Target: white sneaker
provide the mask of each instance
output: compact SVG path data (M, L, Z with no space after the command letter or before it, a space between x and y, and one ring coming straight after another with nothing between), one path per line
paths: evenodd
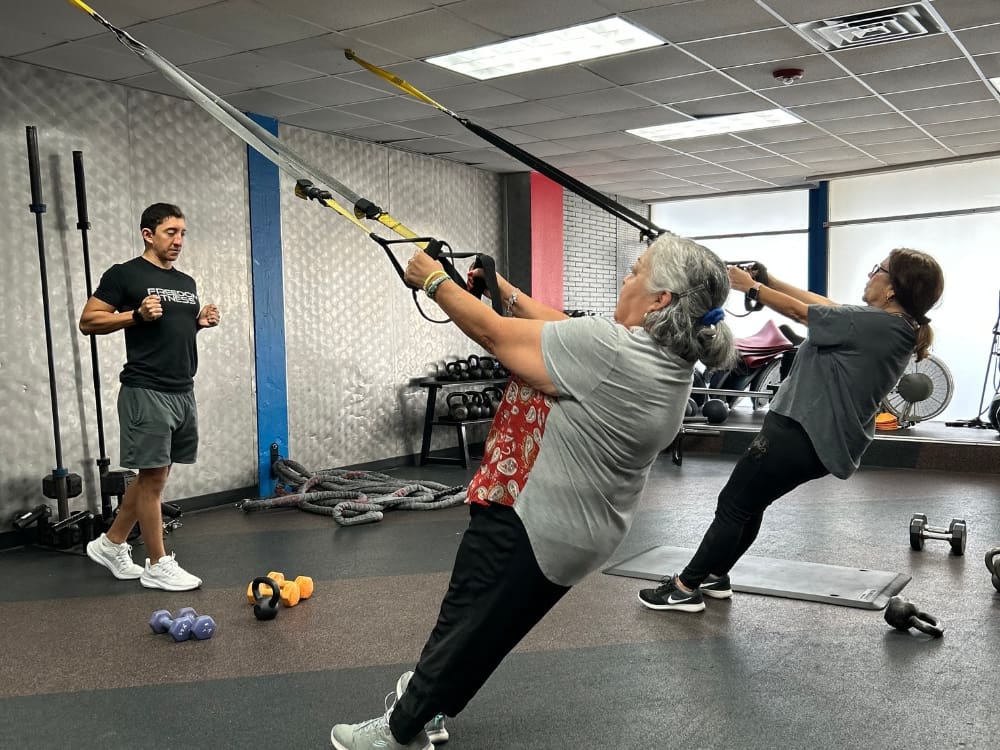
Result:
M126 543L116 544L110 541L104 532L97 538L87 544L86 551L89 558L110 570L117 579L124 580L133 580L141 577L144 569L133 561L131 554L132 547Z
M169 591L185 591L195 589L201 586L202 580L182 569L176 561L174 553L160 558L158 562L153 565L147 557L144 569L140 577L140 582L144 587L161 589Z

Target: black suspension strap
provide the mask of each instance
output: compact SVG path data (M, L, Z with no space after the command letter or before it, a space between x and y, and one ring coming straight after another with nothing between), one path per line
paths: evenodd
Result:
M766 267L763 263L751 260L745 260L741 261L725 261L727 266L735 266L748 273L757 281L764 285L768 285L769 280ZM747 317L750 313L762 310L765 306L757 299L752 299L748 291L744 296L744 307L746 312L742 314L726 311L735 317Z
M345 56L405 92L451 117L475 134L519 161L638 230L642 239L652 241L665 231L646 218L530 153L470 120L459 115L417 89L403 79L358 57L352 50L346 49Z

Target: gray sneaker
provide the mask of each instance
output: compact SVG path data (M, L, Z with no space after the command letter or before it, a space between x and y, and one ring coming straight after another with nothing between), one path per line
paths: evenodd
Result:
M182 569L176 561L174 553L160 558L158 562L153 565L147 557L145 567L140 576L140 582L144 587L160 589L170 591L185 591L199 588L202 583L201 579Z
M447 742L450 736L448 731L444 724L445 716L442 714L437 714L425 727L425 731L430 741L435 745L443 744ZM407 671L401 675L396 684L396 699L400 700L406 689L410 680L413 675L413 671Z
M394 693L389 693L385 699L386 710L383 715L358 724L338 724L331 729L331 744L338 750L433 750L434 746L422 730L407 743L398 743L389 729L389 718L395 703ZM397 687L403 682L401 677ZM405 691L405 682L402 687Z
M449 732L444 723L446 717L442 714L438 714L425 726L425 731L429 739L435 746L447 743L450 737Z
M87 544L86 551L89 558L110 570L117 579L124 580L132 580L140 578L143 572L143 568L134 562L131 556L132 547L126 543L116 544L110 541L104 532L97 538Z

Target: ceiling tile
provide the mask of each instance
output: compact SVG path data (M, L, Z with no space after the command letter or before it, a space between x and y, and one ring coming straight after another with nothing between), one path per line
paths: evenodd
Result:
M912 152L904 154L888 154L880 157L882 161L889 165L894 164L910 164L935 161L954 157L955 153L943 148L937 148L939 149L919 152Z
M846 75L844 70L824 55L812 54L782 60L734 67L726 67L723 72L751 89L757 90L780 88L784 86L773 74L775 70L787 68L799 68L805 73L799 83L789 84L793 86L840 78Z
M272 60L251 51L225 57L202 61L183 66L185 72L203 74L244 84L246 88L270 86L320 77L317 71L291 64Z
M674 104L673 108L686 114L696 117L709 117L760 111L771 109L773 105L763 98L751 93L742 93Z
M968 155L981 154L985 156L1000 155L1000 143L994 143L990 144L985 144L965 146L957 146L952 149L956 154L963 155Z
M349 113L385 122L394 122L410 120L425 117L428 112L427 105L415 100L398 96L343 106L339 108Z
M161 93L169 96L176 97L185 95L176 86L158 72L154 72L120 80L119 83L126 86ZM224 96L246 88L241 84L224 80L201 74L192 74L191 77L217 95Z
M852 49L830 51L831 56L842 64L855 75L912 67L921 64L949 60L962 57L961 51L947 35L939 33L931 35L882 44L864 46Z
M614 84L578 65L568 65L556 68L530 72L491 80L491 85L527 99L535 99L579 93L609 88Z
M525 102L477 110L476 115L476 121L485 126L504 126L515 127L533 123L561 119L565 117L563 113L535 102Z
M413 58L419 58L446 53L501 41L503 37L459 18L441 9L435 9L367 26L352 30L352 36L367 43L395 51Z
M323 28L285 15L248 0L225 0L211 5L160 19L164 25L216 40L242 50L251 50L320 35L326 32Z
M979 80L977 73L971 64L964 59L933 63L902 69L865 75L860 78L880 94L899 92Z
M754 169L748 170L752 175L767 179L771 179L783 177L800 177L804 176L807 170L802 165L792 164L786 166L760 169Z
M1000 54L990 54L986 55L978 55L973 58L975 63L987 78L992 78L1000 76Z
M934 7L947 23L950 28L954 30L994 23L996 23L1000 14L998 10L996 0L936 0Z
M740 0L696 0L692 2L655 7L630 13L628 17L643 27L674 43L724 36L778 27L781 23L758 5Z
M704 71L706 67L674 47L658 47L648 50L644 50L585 63L581 63L586 69L614 83L621 85L639 83Z
M258 89L234 94L226 97L226 101L241 111L260 113L276 118L317 108L314 104L293 99Z
M880 157L885 155L909 153L924 151L932 151L940 148L933 140L926 138L919 139L889 142L880 144L872 144L865 147L864 150L871 155Z
M910 111L905 114L919 125L972 119L984 117L995 117L1000 116L1000 102L993 100L967 104L950 105L935 108Z
M325 108L292 115L282 118L282 122L318 131L342 133L352 129L370 125L375 126L375 122L367 118L356 116L333 108Z
M411 140L422 135L410 129L395 124L375 124L368 126L342 131L343 136L381 143L389 143L402 140Z
M993 124L998 128L990 131L989 131L942 137L940 139L945 145L953 148L957 147L984 144L996 144L1000 145L1000 120L995 120Z
M202 36L171 27L159 22L148 22L131 27L126 30L142 43L146 44L172 63L177 66L232 54L238 51L233 46ZM116 36L107 33L102 39L109 45L116 45L121 48Z
M477 82L438 90L433 93L433 98L438 102L454 112L460 112L521 102L522 98L482 83Z
M44 34L28 32L14 27L8 24L0 25L0 57L14 57L50 46L53 42L52 38Z
M907 127L893 128L868 132L845 134L840 137L848 142L866 150L869 145L916 139L927 137L917 128L908 125Z
M566 118L559 120L521 125L517 129L522 132L540 139L556 139L562 137L571 137L607 133L610 129L600 124L588 121L584 118Z
M683 49L714 68L724 68L768 61L781 61L814 53L815 49L792 30L784 28L774 30L754 32L682 45Z
M892 106L879 97L869 96L821 104L806 105L792 108L794 114L810 122L821 122L848 117L888 113L892 111Z
M716 72L704 72L632 85L627 88L635 93L660 103L670 103L741 92L747 89Z
M448 12L503 36L520 36L562 28L585 22L609 17L609 11L592 0L546 0L540 3L532 3L530 12L526 12L524 5L506 0L463 0L448 5Z
M696 153L737 147L744 145L744 142L731 135L720 135L708 136L671 141L669 143L672 147L687 153Z
M572 153L571 149L556 143L549 141L539 141L532 143L528 143L523 146L524 150L538 157L543 158Z
M847 78L813 83L802 83L780 88L769 89L763 93L782 106L791 107L812 104L834 102L846 99L853 99L871 95L871 91L855 80Z
M94 44L94 40L85 40L67 42L53 47L20 55L16 59L25 62L102 80L113 81L137 76L149 71L151 66L119 44L116 48L103 49L101 42Z
M335 31L367 25L431 9L436 4L427 0L384 0L363 3L331 2L327 0L256 0L261 4L283 13Z
M943 86L909 92L885 95L886 99L899 110L908 110L952 104L970 103L990 99L992 96L986 84L976 80L976 82Z
M896 114L883 114L841 119L824 122L822 126L825 130L835 134L846 134L881 130L904 127L910 124L903 116Z
M996 24L987 26L957 32L956 36L970 54L975 55L1000 52L1000 24ZM1000 15L1000 9L997 14Z
M638 137L624 133L608 133L560 139L555 141L572 149L585 150L611 148L633 145L643 142Z
M815 126L808 124L794 124L780 127L748 132L739 134L741 138L752 143L763 144L776 143L815 137L823 135Z
M612 157L598 151L577 151L574 149L568 147L570 152L563 155L554 155L549 161L553 164L562 168L604 162L612 161Z
M737 169L743 169L740 165L735 163L750 159L756 159L767 155L767 152L754 146L739 146L739 147L716 150L712 151L710 157L714 162L727 165Z
M276 94L314 103L320 106L330 106L357 103L386 97L384 93L374 89L361 86L336 76L326 76L307 80L283 84L271 87L268 90Z
M400 55L383 51L358 42L340 34L332 33L258 49L257 53L269 58L295 64L329 74L354 73L360 71L359 64L345 57L344 49L352 49L361 57L380 66L387 66L402 59ZM368 77L379 80L376 76L365 71Z
M456 153L463 151L470 151L479 146L469 145L449 139L432 137L433 138L418 138L411 140L403 140L394 142L393 146L404 150L427 154Z
M625 88L615 88L596 92L587 92L539 100L541 104L571 115L583 115L604 113L613 111L637 109L647 107L651 104Z
M998 120L994 117L985 117L983 118L965 119L956 121L925 125L924 129L931 134L938 137L990 131L998 128Z
M812 151L819 151L843 148L844 144L841 140L830 136L819 136L815 137L766 145L768 149L777 153L785 155L796 154Z

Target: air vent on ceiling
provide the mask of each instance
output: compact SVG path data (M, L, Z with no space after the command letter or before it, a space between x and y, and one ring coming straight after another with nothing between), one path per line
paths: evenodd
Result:
M827 50L836 50L900 40L939 32L940 28L922 5L908 5L888 9L799 24L799 29Z

